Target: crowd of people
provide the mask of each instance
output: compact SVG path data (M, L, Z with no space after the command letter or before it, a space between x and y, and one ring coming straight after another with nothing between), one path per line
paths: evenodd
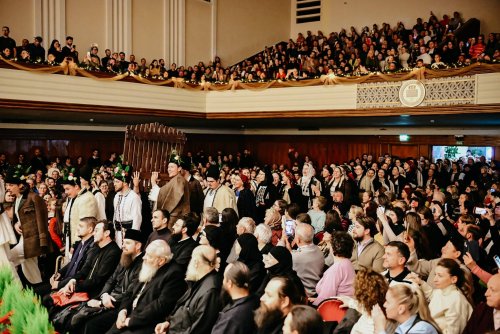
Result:
M500 296L499 251L500 190L498 162L470 156L456 161L419 158L363 155L344 163L316 166L309 157L290 148L288 164L258 164L248 149L242 153L209 155L202 151L181 156L174 153L168 159L168 177L153 171L147 183L115 153L103 161L97 148L88 159L46 158L41 149L35 147L31 161L21 154L14 159L0 153L0 200L2 207L0 218L0 264L11 267L14 278L36 291L57 331L79 333L322 333L326 324L317 308L333 299L339 300L347 311L341 321L331 324L335 333L483 333L499 329ZM61 268L55 265L58 254L64 260Z
M103 58L99 54L98 45L92 44L86 54L80 54L77 50L72 36L67 36L64 46L59 40L53 40L47 52L42 45L43 39L38 35L31 44L27 39L23 39L20 46L9 36L10 30L5 25L0 40L0 50L2 57L23 62L44 63L54 65L67 61L75 62L87 70L114 73L129 73L155 79L183 78L187 82L198 83L203 81L221 83L237 80L248 82L262 82L272 80L296 80L316 78L328 74L333 74L338 76L363 75L374 72L395 73L421 67L440 69L466 66L478 61L496 63L500 61L500 34L489 33L487 38L483 34L473 37L460 39L453 33L463 25L463 20L459 13L455 12L452 18L445 14L440 21L432 11L427 22L419 17L411 29L399 21L394 27L384 22L380 28L376 23L370 28L366 26L359 33L354 27L325 35L320 31L315 34L308 30L305 36L300 32L295 40L291 39L286 43L281 43L266 48L254 56L232 66L223 66L219 56L208 63L200 62L196 65L190 66L173 64L168 65L164 59L154 59L148 63L144 57L139 60L132 54L127 57L125 53L106 49Z

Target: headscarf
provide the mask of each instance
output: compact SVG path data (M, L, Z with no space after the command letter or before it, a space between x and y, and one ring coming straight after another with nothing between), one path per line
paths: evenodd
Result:
M262 255L258 248L258 242L256 238L253 234L248 233L244 233L238 237L237 241L241 248L241 251L239 255L238 261L245 263L249 267L258 262L262 262Z
M270 254L279 262L273 266L268 268L269 273L273 276L284 276L290 274L290 272L293 272L293 263L292 256L289 250L282 246L275 246L270 250Z
M245 189L250 189L251 187L250 181L248 177L246 175L239 173L241 174L238 174L243 183L244 190Z
M222 239L222 232L221 228L213 225L206 225L204 229L205 235L210 245L211 246L217 250L219 250L221 245Z

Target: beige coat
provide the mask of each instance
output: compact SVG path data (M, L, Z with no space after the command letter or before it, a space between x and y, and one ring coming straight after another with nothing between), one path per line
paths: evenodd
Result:
M70 224L71 236L71 244L80 239L77 235L77 228L78 224L82 218L89 217L96 217L97 219L98 213L97 202L94 196L91 191L86 191L83 188L79 193L75 199L71 208Z
M362 268L370 268L379 273L384 271L383 264L383 256L385 251L383 246L374 240L367 245L366 245L358 257L358 245L356 241L355 244L352 255L351 260L356 271L360 270Z

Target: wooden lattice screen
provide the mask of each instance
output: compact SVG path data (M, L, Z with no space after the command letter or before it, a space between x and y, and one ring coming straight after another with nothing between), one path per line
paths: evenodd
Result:
M157 123L151 123L147 124L130 125L126 128L124 148L123 154L125 163L131 165L135 171L139 171L143 180L150 178L151 172L156 171L162 174L167 173L167 168L169 157L174 150L179 156L182 152L186 139L185 134L177 129Z

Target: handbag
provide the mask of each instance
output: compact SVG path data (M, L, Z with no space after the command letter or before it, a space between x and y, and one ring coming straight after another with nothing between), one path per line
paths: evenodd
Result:
M87 301L90 299L87 293L85 292L76 292L68 296L65 293L61 292L57 292L51 295L54 305L54 306L58 306L61 307Z
M95 316L107 310L103 307L91 307L86 304L88 303L82 303L76 308L76 312L72 318L71 321L71 327L74 328L83 323L90 318Z

